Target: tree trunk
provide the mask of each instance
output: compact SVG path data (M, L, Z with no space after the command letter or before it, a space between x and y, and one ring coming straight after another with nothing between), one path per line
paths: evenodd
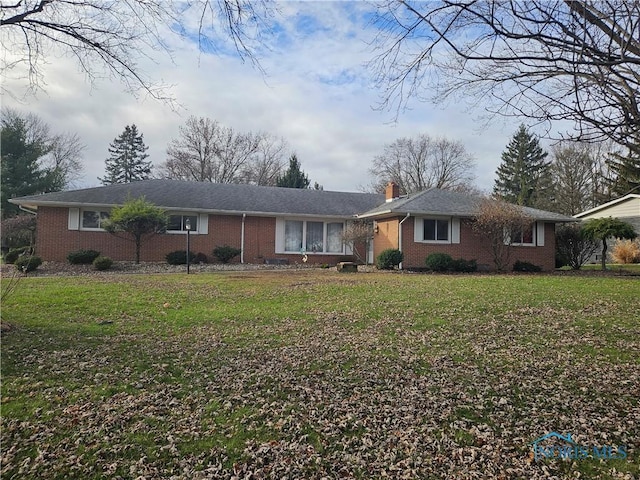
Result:
M606 270L606 259L607 249L608 247L606 242L606 238L603 238L602 243L603 241L603 246L601 262L601 267L603 271Z

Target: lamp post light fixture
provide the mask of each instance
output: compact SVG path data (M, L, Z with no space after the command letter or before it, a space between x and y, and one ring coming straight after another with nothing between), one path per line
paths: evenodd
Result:
M187 245L186 258L187 274L191 273L190 272L190 239L191 223L189 218L188 217L185 221L185 227L187 234Z

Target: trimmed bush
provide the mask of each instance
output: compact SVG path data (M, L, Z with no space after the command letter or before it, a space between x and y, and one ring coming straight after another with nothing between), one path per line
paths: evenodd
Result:
M29 245L24 247L21 247L9 250L9 251L4 257L5 263L10 264L14 264L19 257L24 255L28 255L32 254L32 249Z
M67 255L67 260L72 264L92 264L95 259L100 256L100 252L93 250L79 250L71 252Z
M94 269L100 271L104 271L110 269L113 263L112 259L108 257L103 256L99 256L92 262Z
M213 251L213 256L222 263L226 264L230 262L236 256L240 255L241 251L240 249L226 245L224 246L220 246L216 247Z
M443 272L453 270L453 266L454 262L451 256L447 254L443 253L433 253L428 255L425 261L427 268L433 271L438 272Z
M513 271L524 272L539 272L543 269L541 267L526 261L519 261L519 260L515 262L513 267Z
M396 249L386 249L381 252L376 259L376 268L383 270L391 270L400 264L403 260L403 253Z
M183 265L187 263L187 254L186 250L180 250L174 251L169 253L165 256L167 263L171 265ZM189 255L190 263L195 263L194 260L196 258L196 254L190 251Z
M470 260L466 260L462 258L452 261L452 270L456 272L461 272L468 273L477 271L478 266L477 265L477 261L474 259Z
M42 263L41 258L36 256L25 255L18 258L14 263L17 270L26 273L36 270Z

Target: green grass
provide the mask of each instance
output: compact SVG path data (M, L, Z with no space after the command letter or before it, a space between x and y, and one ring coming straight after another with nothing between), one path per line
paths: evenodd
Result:
M470 478L488 468L518 478L545 478L547 471L561 478L615 478L615 471L640 475L640 324L640 282L633 277L538 275L430 275L380 273L345 275L323 270L70 278L24 278L2 306L2 322L14 327L2 337L2 478L99 478L113 475L190 478L199 470L212 478L236 475L311 478L351 475L356 478L374 478L412 471L424 478ZM551 431L573 434L583 444L627 445L627 460L531 463L529 442Z

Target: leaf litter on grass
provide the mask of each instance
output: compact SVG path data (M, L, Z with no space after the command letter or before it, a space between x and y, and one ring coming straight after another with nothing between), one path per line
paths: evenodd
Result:
M572 313L556 307L513 307L494 317L489 314L449 316L434 329L410 329L429 310L423 306L399 319L395 309L380 308L374 319L355 306L359 301L336 298L330 312L314 306L312 320L288 317L261 323L198 324L169 334L106 335L103 343L86 347L81 340L56 350L27 330L13 332L10 342L3 342L3 362L8 355L14 364L10 375L3 374L3 397L2 436L2 478L355 478L579 478L636 478L639 474L640 422L640 369L637 340L628 335L626 341L609 328L603 346L615 340L617 348L628 350L630 360L585 356L584 347L596 339L585 335L584 327L572 328ZM571 432L580 444L626 445L627 461L532 461L531 441L550 431ZM639 332L631 321L619 326L627 335ZM34 398L33 406L22 412L13 405ZM305 283L298 288L313 292L317 287Z

